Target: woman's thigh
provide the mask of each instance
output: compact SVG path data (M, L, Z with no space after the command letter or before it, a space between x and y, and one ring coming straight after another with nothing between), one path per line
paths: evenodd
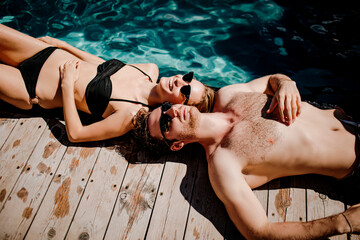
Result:
M49 46L49 45L35 38L8 27L4 25L0 24L0 61L11 66L17 66L23 61L29 58L37 53L43 49Z
M13 67L4 64L0 64L0 99L1 99L19 108L24 109L31 109L33 105L29 102L31 101L21 74L19 70Z

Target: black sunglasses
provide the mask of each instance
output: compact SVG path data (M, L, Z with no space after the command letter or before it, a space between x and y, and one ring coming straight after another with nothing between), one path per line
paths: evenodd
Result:
M164 113L167 111L172 107L172 104L168 102L164 102L161 106L160 126L160 130L163 137L167 146L170 148L170 147L172 143L168 140L166 138L164 132L168 132L170 128L170 125L172 118L166 114Z
M180 92L184 95L186 99L184 103L184 105L188 105L186 104L188 103L191 91L191 87L190 84L189 84L187 85L186 85L182 87L181 86ZM185 74L182 79L186 82L189 83L191 82L193 78L194 73L192 72L188 72L190 73Z

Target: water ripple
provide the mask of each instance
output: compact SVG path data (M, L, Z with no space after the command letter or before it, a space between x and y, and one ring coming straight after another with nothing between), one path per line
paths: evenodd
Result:
M3 0L0 4L0 22L36 37L48 35L62 39L79 48L106 59L117 58L129 63L139 63L154 62L159 66L162 76L182 72L194 71L200 80L216 86L222 86L231 83L246 82L261 73L270 73L284 69L291 69L291 63L298 64L292 57L293 52L300 55L307 51L315 55L320 52L306 34L313 34L331 38L330 44L339 44L339 38L332 30L333 25L341 23L346 16L342 13L329 14L325 19L317 21L311 19L315 14L308 18L298 20L299 30L291 29L285 8L270 0L239 1L233 0L212 1L204 0L162 0L154 1L132 0L19 0L15 1ZM334 56L352 56L358 54L359 48L354 44L341 52L330 53ZM314 14L317 9L306 6L305 10ZM307 50L302 52L295 49L299 48ZM260 72L254 74L255 69Z

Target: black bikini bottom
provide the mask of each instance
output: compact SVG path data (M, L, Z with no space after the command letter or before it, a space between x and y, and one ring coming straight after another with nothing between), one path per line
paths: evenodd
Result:
M39 74L42 67L45 62L48 58L57 48L55 47L47 47L33 56L25 60L21 63L19 64L18 69L20 70L28 92L31 99L36 97L35 90L38 79Z
M359 122L355 122L353 121L340 119L340 121L344 124L349 125L353 127L354 127L356 136L357 138L356 142L359 141L360 141L360 124ZM359 158L357 165L353 171L349 176L353 176L360 177L360 160ZM360 143L356 143L356 145L358 144Z

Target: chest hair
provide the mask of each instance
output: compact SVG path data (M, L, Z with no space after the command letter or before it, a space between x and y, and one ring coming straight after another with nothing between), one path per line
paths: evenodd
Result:
M266 154L272 149L279 139L279 132L277 128L279 124L276 114L267 115L266 110L268 109L271 99L267 95L258 93L242 93L237 95L225 106L225 111L231 111L235 116L234 126L228 134L222 141L221 146L234 152L237 156L246 158L253 164L255 164L266 161Z

